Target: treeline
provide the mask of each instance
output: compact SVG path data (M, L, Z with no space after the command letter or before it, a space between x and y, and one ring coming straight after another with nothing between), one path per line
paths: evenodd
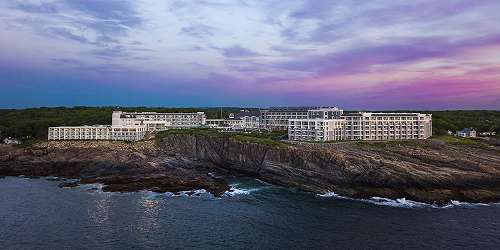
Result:
M142 112L148 111L155 112L197 112L201 111L205 112L210 119L223 117L227 117L229 113L236 112L242 108L235 107L213 108L166 108L132 107L123 108L111 107L54 107L52 108L8 109L0 109L0 138L7 137L23 138L28 137L42 139L47 138L47 128L51 126L73 126L82 125L111 124L111 115L113 110L131 111ZM455 131L468 127L472 127L479 131L495 131L500 135L500 111L422 111L425 113L431 113L433 116L433 131L435 135L439 135L446 134L447 130Z
M447 129L455 133L456 131L461 129L470 127L475 129L480 132L487 132L494 131L500 134L500 111L479 111L438 111L424 112L427 113L431 113L433 116L433 133L437 135L443 135L447 133Z

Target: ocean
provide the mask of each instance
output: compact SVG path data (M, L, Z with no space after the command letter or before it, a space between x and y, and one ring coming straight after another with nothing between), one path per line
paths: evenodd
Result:
M147 192L125 193L107 193L100 191L99 185L86 185L76 188L57 188L58 182L45 179L30 179L18 177L0 178L0 249L7 249L500 249L500 204L472 204L455 202L443 207L403 200L390 200L379 198L356 200L340 197L332 193L320 195L275 186L252 179L229 179L234 189L218 199L200 189L190 196L183 193L178 195Z

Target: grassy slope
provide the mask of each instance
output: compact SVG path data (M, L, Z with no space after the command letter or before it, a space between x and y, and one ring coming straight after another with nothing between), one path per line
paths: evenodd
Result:
M163 137L174 134L203 135L213 137L228 137L242 142L255 143L280 147L286 147L289 145L285 143L275 139L284 135L282 132L266 132L260 133L258 132L248 133L220 132L214 129L172 129L156 133L156 138L157 142L161 141Z

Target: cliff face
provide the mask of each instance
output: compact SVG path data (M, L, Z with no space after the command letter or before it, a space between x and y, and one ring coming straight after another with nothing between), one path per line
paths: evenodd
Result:
M293 145L286 148L238 141L233 138L201 135L175 134L166 136L159 145L167 151L177 153L195 159L211 162L224 169L253 175L267 182L319 193L330 191L352 197L367 198L375 196L393 198L406 198L419 201L432 202L447 202L451 200L477 202L500 201L500 148L495 146L472 146L454 145L435 140L408 142L372 143L359 143L353 142L330 144L307 144Z
M0 145L0 176L17 176L22 175L30 177L53 176L80 180L75 183L68 183L62 186L75 186L81 183L103 183L103 191L131 192L133 191L148 190L159 192L174 192L198 189L205 189L216 195L221 195L230 188L225 181L210 174L211 169L204 164L191 161L180 156L175 156L162 152L152 141L140 142L132 144L120 142L94 141L62 141L36 144L32 148L22 149L9 146Z

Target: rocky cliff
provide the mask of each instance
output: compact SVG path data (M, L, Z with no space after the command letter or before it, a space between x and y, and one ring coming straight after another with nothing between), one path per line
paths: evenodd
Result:
M471 145L462 145L436 140L401 142L351 142L318 144L314 143L305 143L281 147L243 142L230 137L182 134L173 134L162 139L160 146L170 152L213 163L227 170L249 174L271 183L318 193L333 192L350 197L367 198L375 196L391 198L405 198L419 201L440 203L455 200L475 202L500 201L500 147L485 144Z
M28 177L53 176L71 179L78 179L78 181L62 183L62 187L69 187L76 186L81 183L104 183L103 191L109 191L128 192L144 190L149 190L159 192L175 192L199 189L204 189L216 195L221 195L230 188L223 179L213 176L210 166L201 162L195 162L181 156L177 156L164 152L151 141L132 143L101 141L52 141L44 143L35 144L31 148L23 149L10 146L0 145L0 176L17 176L22 175Z
M134 143L112 142L49 142L36 144L30 148L24 149L0 145L0 176L55 176L80 179L80 183L104 183L104 191L126 191L149 190L160 192L190 190L203 188L219 196L230 188L228 184L214 173L230 173L256 177L270 183L317 193L333 192L350 197L365 198L375 197L404 198L418 201L443 203L453 200L476 202L500 201L500 146L494 143L490 145L483 143L464 145L434 139L422 141L390 142L350 142L330 143L266 144L242 140L231 136L182 133L167 135L156 143L152 141ZM77 185L78 183L70 183L66 185Z

